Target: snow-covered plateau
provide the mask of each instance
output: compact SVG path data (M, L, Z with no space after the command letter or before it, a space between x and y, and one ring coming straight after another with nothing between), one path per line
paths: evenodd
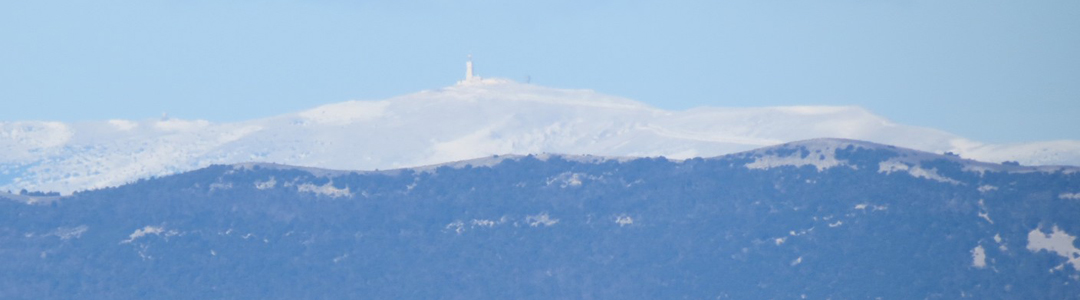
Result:
M988 162L1015 161L1025 165L1080 165L1080 141L1067 140L1003 145L981 143L938 130L897 124L859 107L809 106L744 108L704 107L672 112L627 99L602 94L589 90L557 89L499 79L486 79L377 101L350 101L320 106L313 109L261 119L227 123L179 119L127 120L69 123L37 121L0 122L0 189L55 191L63 193L120 185L139 179L191 170L214 164L265 162L331 169L368 170L422 166L495 155L555 153L606 156L663 156L675 159L718 156L789 142L823 137L862 140L936 153L951 152L963 157Z

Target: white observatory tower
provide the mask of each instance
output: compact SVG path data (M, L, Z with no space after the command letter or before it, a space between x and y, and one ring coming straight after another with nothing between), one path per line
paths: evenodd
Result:
M470 54L466 63L466 70L465 81L472 81L473 79L473 66L471 58L471 54Z
M465 79L458 82L458 84L469 84L482 82L482 78L474 74L471 53L466 62L466 66Z
M482 78L474 73L472 58L471 54L469 54L465 66L466 67L465 74L465 78L457 83L457 84L461 85L482 84L491 82Z

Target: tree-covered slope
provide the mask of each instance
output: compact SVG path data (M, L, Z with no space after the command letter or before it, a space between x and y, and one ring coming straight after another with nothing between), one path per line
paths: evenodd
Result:
M855 141L829 140L788 145L715 158L672 161L663 158L613 159L572 156L499 157L455 166L373 172L337 172L258 164L219 166L75 195L42 205L0 200L0 299L206 299L210 298L267 299L785 299L805 297L809 299L960 299L1080 299L1080 252L1073 238L1080 230L1080 173L1072 167L1042 168L987 164Z

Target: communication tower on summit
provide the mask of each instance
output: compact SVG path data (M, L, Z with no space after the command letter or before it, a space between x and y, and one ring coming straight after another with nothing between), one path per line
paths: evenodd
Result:
M479 76L474 74L473 68L472 57L470 53L466 62L466 69L465 76L464 80L457 82L460 84L465 84L482 82L482 78Z
M475 74L473 66L472 58L471 54L467 56L468 58L465 65L466 68L465 73L465 78L457 82L458 85L469 85L491 83L498 82L498 80L492 79L484 79L480 76Z
M466 70L465 81L472 81L473 79L473 66L471 56L471 54L470 54L466 63Z

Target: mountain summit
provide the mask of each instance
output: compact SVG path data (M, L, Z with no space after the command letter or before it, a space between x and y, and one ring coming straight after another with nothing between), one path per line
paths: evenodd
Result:
M858 107L812 106L744 108L701 107L682 111L663 110L635 101L586 90L558 89L494 78L475 79L460 84L377 101L350 101L320 106L304 111L248 121L225 123L183 119L129 120L71 123L29 121L0 123L0 188L69 192L124 184L142 178L171 174L217 164L228 164L256 161L324 168L366 170L411 167L496 155L553 153L643 157L662 156L677 159L723 155L787 142L824 137L847 138L901 146L934 153L953 152L968 158L992 162L1015 161L1027 165L1080 165L1080 141L1060 141L1013 145L987 145L933 129L896 124Z

